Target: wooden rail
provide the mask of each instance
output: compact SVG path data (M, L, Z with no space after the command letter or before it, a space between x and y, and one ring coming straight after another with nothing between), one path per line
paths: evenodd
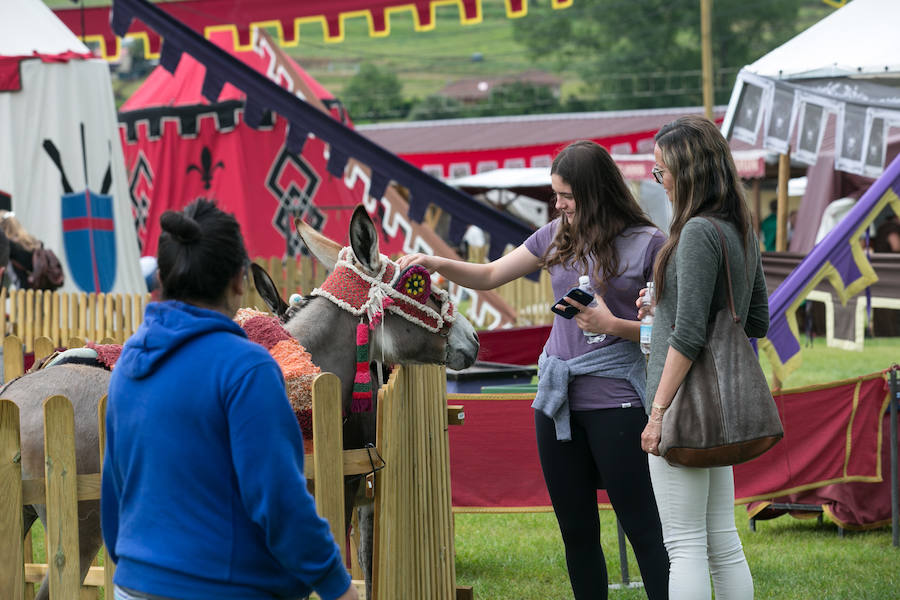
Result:
M19 407L9 400L0 399L0 585L4 598L33 598L34 585L49 573L50 600L78 598L100 597L99 586L111 589L114 568L104 549L104 564L110 568L92 567L82 587L80 576L77 507L79 501L100 499L101 473L76 473L75 454L74 413L70 401L62 395L53 395L44 401L45 461L46 467L44 479L23 481L21 466L21 441L19 431ZM344 539L344 475L369 472L372 466L366 449L342 452L342 420L339 382L333 374L318 375L313 384L313 418L317 451L306 455L307 477L315 482L314 491L318 512L330 522L337 539ZM24 544L22 505L44 502L47 508L46 544L48 557L53 557L47 565L34 564L30 544ZM23 345L16 337L4 340L5 375L9 378L21 373ZM101 435L98 450L102 458L105 433L106 394L98 403L98 424ZM53 348L47 338L36 345L43 348ZM384 466L379 458L375 467Z

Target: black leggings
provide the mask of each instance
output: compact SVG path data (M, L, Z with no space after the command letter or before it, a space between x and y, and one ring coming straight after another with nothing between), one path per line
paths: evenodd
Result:
M576 600L606 599L608 595L608 575L600 541L600 527L596 495L597 488L605 488L618 518L632 546L639 565L645 590L651 600L668 598L669 559L663 543L660 520L649 475L647 456L640 447L640 435L647 421L644 409L638 407L623 409L614 408L589 411L572 411L571 416L572 442L557 442L554 422L539 411L535 411L537 445L544 477L564 542L569 577Z

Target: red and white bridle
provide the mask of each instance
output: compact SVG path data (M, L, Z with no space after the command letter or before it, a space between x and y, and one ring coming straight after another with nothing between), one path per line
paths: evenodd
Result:
M311 296L322 296L356 316L366 316L371 327L377 324L387 310L429 331L447 337L455 319L455 310L446 290L431 286L430 274L421 265L412 265L399 273L396 263L381 254L381 270L372 277L360 268L349 246L340 250L334 269L322 285L311 292ZM439 305L439 312L428 305L429 297Z

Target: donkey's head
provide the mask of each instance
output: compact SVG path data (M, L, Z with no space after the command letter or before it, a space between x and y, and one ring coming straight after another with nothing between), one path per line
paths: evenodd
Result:
M350 247L343 248L297 218L295 222L299 234L314 256L332 274L310 295L319 302L326 299L359 321L371 324L369 339L369 356L374 360L382 359L389 363L429 363L444 364L453 369L463 369L474 363L479 347L477 336L471 324L464 316L457 314L445 290L431 287L430 275L422 268L415 265L400 272L396 264L378 252L378 232L364 207L358 205L353 214L349 228ZM260 295L277 315L292 321L299 318L279 295L268 278L254 269L254 279ZM335 344L344 344L344 340L333 339ZM318 327L328 327L328 323L319 323ZM303 302L309 303L313 300L308 296ZM290 331L292 322L286 325Z

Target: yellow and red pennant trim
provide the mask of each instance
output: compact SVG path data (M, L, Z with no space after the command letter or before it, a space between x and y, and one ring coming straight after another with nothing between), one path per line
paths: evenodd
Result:
M345 23L348 19L366 18L370 36L383 38L391 34L391 15L412 12L415 31L429 31L435 28L437 6L458 6L460 21L463 25L480 24L483 19L482 5L485 0L308 0L301 2L290 0L185 0L178 2L159 3L159 7L186 25L208 37L212 32L226 30L234 34L236 51L251 50L251 30L256 27L275 28L280 45L290 47L299 45L301 24L320 23L325 42L342 42L345 38ZM110 7L97 7L56 9L55 13L73 32L87 42L98 42L101 56L109 60L117 60L120 54L120 42L110 28ZM161 45L160 37L140 21L134 21L126 37L143 40L145 57L158 58ZM518 18L527 15L528 0L504 0L507 18ZM568 8L575 0L549 0L554 9Z

